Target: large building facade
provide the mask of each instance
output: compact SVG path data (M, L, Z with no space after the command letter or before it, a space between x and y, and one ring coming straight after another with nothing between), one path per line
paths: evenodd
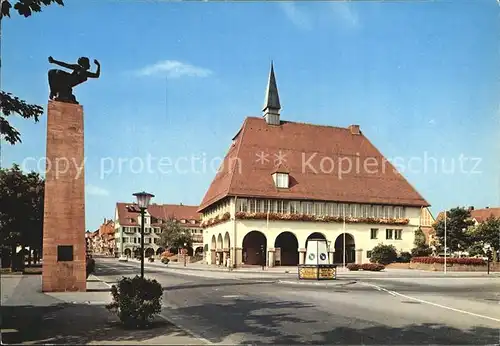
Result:
M203 252L203 232L200 223L201 214L197 212L198 207L194 206L166 204L161 205L157 204L151 204L145 213L145 232L144 247L145 257L159 255L166 250L159 245L159 241L161 232L161 226L169 220L177 221L184 230L192 235L193 245L188 251L189 255ZM141 233L141 217L138 207L132 203L117 203L115 211L114 233L115 235L115 252L120 256L134 257L140 251Z
M368 262L372 248L381 243L394 245L399 251L410 251L414 244L414 232L420 225L422 210L430 205L384 157L363 134L357 124L344 128L283 121L280 114L281 109L273 66L271 66L266 94L263 117L247 117L242 126L233 139L222 165L208 189L198 210L202 215L207 263L227 263L228 256L232 265L296 265L304 262L306 245L309 239L320 238L327 240L330 250L330 263Z

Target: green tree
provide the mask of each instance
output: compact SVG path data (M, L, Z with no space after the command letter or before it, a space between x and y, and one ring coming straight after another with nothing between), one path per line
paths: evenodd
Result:
M44 181L37 172L24 173L18 165L14 165L9 169L0 169L0 239L2 260L9 263L16 246L20 245L24 247L28 246L39 251L42 247L43 235L43 215Z
M372 249L371 254L370 261L374 263L379 263L385 265L395 262L397 259L397 252L396 248L392 245L389 245L379 244Z
M424 233L421 229L420 227L415 231L414 240L414 247L411 251L411 257L429 256L432 252L432 250L426 242L426 238Z
M21 134L8 122L7 117L13 114L16 114L26 119L32 119L37 123L40 117L43 113L43 109L40 105L29 104L10 93L5 91L0 91L0 139L4 139L12 145L21 142ZM0 17L0 31L1 29L1 22L4 17L10 17L12 7L20 15L27 17L31 16L35 12L41 12L42 6L47 6L56 3L63 6L63 0L16 0L18 1L1 0Z
M471 218L470 211L465 208L457 207L446 212L447 247L452 252L465 249L472 245L473 241L468 230L474 225L474 223ZM444 218L440 218L435 224L434 227L438 239L441 246L444 246L444 237L445 223Z
M183 248L185 243L187 247L192 247L192 239L191 234L187 232L173 219L169 219L167 222L161 225L161 232L160 236L159 245L167 249L171 249L176 252L179 248Z
M489 245L493 248L492 251L494 255L496 261L496 253L500 248L500 218L496 218L491 215L488 219L474 227L470 232L472 239L473 239L477 249L482 249L485 245Z

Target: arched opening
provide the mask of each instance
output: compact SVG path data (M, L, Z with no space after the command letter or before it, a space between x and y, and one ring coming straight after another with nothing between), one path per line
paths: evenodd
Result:
M213 235L211 241L211 249L216 249L216 239L215 235Z
M266 236L262 232L256 231L251 231L244 237L243 242L243 263L250 265L265 265L266 261L267 241Z
M223 246L225 249L229 249L230 247L230 237L228 232L226 232L224 238Z
M343 233L336 238L334 248L335 246L334 262L338 264L343 263L345 257L345 263L355 263L355 243L354 238L351 234ZM345 253L344 250L344 234L345 236Z
M128 257L131 257L132 253L132 251L128 248L124 250L124 255Z
M312 233L307 237L305 246L307 250L307 245L309 240L312 239L322 239L326 240L326 236L325 238L324 234L317 232L313 232L315 233Z
M191 246L187 246L186 248L187 250L187 254L188 256L192 256L194 255L194 251L192 247Z
M279 234L275 241L274 247L276 247L275 258L279 265L288 266L293 266L298 265L299 261L299 257L298 248L299 246L297 238L293 233L287 231Z
M139 260L142 256L141 257L141 252L140 248L136 248L136 250L135 248L133 252L134 254L134 258L139 258Z
M161 247L157 249L156 254L157 255L159 256L160 255L165 251L164 248Z
M221 234L219 234L217 238L217 249L219 250L223 248L223 239Z
M200 255L200 257L203 253L203 247L199 246L197 247L196 248L194 252L195 252L195 255Z
M145 257L147 258L153 256L154 256L155 252L153 248L147 248L145 251Z

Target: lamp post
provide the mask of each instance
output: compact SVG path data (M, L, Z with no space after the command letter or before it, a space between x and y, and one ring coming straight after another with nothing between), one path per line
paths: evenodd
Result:
M489 276L490 272L490 265L492 257L491 245L488 244L484 246L483 251L485 252L487 259L487 273Z
M186 268L186 260L187 250L186 246L187 248L187 244L185 241L184 246L184 250L183 248L184 257L183 255L184 259L184 265Z
M144 224L144 220L145 210L148 208L151 198L155 196L144 191L133 194L136 197L138 206L139 206L141 215L141 239L140 248L141 270L141 279L145 278L144 277L144 228L145 230Z

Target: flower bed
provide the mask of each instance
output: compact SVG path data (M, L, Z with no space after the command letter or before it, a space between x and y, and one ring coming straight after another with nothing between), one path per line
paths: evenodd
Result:
M342 217L326 216L317 216L305 214L297 214L261 213L237 212L235 216L238 219L253 219L260 220L269 218L269 220L298 221L330 222L343 222L344 220ZM357 218L347 217L344 222L349 223L361 223L376 224L399 225L406 225L409 223L409 219L401 218L393 219L395 218Z
M348 270L353 271L357 271L361 270L366 271L380 271L386 268L385 267L385 266L381 264L373 263L365 263L360 265L360 264L349 263L347 266Z
M486 261L480 258L447 258L446 262L449 264L480 266L486 265ZM433 264L444 264L444 257L415 257L410 260L414 263Z
M220 217L217 215L216 217L203 221L201 224L202 227L211 227L224 222L228 221L230 218L230 214L231 213L227 212Z

